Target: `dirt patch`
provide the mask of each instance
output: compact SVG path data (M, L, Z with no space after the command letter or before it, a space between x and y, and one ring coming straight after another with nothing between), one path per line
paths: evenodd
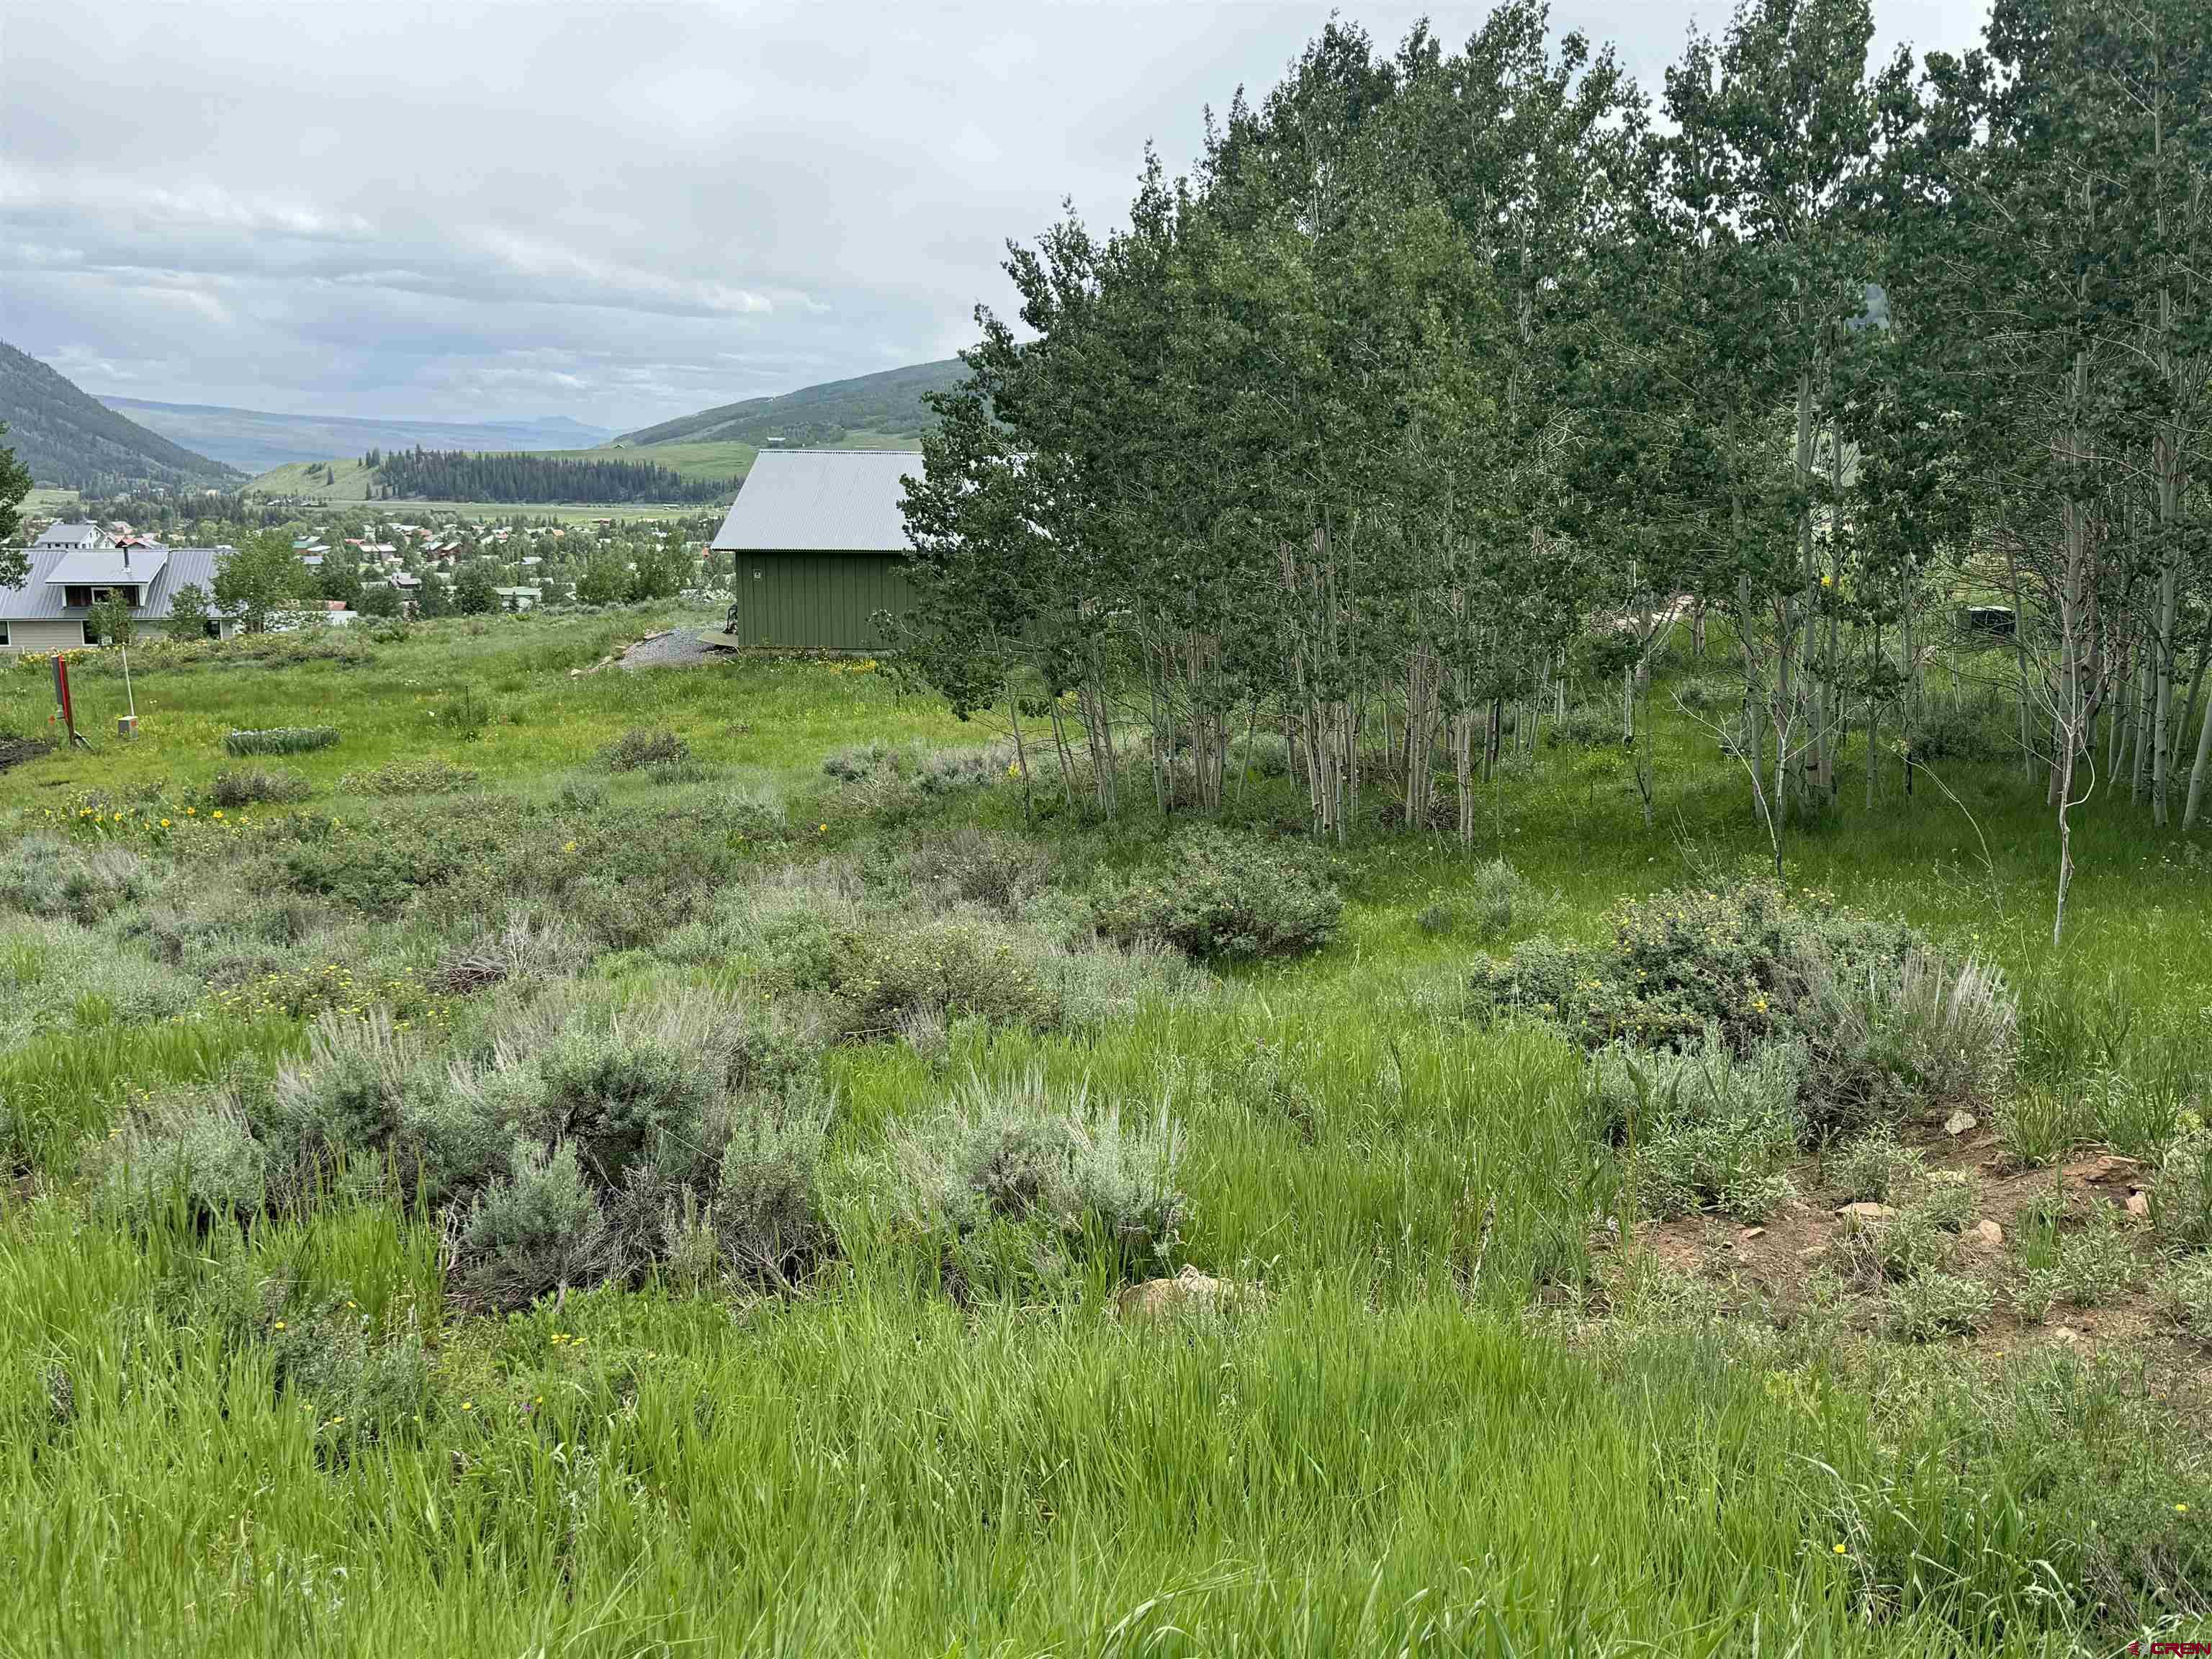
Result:
M2087 1152L2057 1168L2021 1169L2011 1165L1989 1133L1954 1138L1938 1130L1908 1138L1931 1175L1966 1175L1978 1198L1975 1216L1961 1229L1950 1272L1981 1279L1999 1292L1989 1318L1973 1335L1952 1338L1950 1345L1994 1360L2047 1349L2126 1358L2174 1381L2174 1398L2188 1394L2199 1411L2210 1405L2194 1380L2206 1370L2204 1350L2155 1312L2145 1287L2160 1262L2141 1197L2151 1171L2135 1161L2105 1152ZM1807 1159L1791 1172L1798 1196L1762 1226L1745 1226L1711 1214L1640 1223L1623 1269L1641 1259L1724 1289L1732 1309L1784 1326L1793 1322L1816 1291L1832 1295L1838 1281L1845 1287L1854 1326L1872 1334L1883 1328L1883 1299L1848 1272L1851 1232L1886 1224L1886 1206L1843 1204L1825 1185L1817 1160ZM2057 1303L2039 1322L2017 1318L2002 1294L2008 1271L2037 1213L2055 1206L2077 1224L2097 1206L2110 1206L2134 1249L2142 1273L2137 1288L2092 1309Z
M24 763L47 752L53 745L42 739L0 735L0 773L3 773L17 765Z

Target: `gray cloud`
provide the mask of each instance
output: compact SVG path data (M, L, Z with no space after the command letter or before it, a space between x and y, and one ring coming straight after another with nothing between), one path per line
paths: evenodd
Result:
M998 265L1006 238L1036 234L1069 196L1095 222L1118 216L1150 138L1173 167L1195 155L1203 106L1266 88L1327 16L1327 5L912 6L669 3L229 3L228 0L94 0L13 9L0 36L0 335L97 392L326 413L462 419L557 413L611 426L635 426L711 404L948 354L971 336L971 307L1009 300ZM1584 0L1555 8L1557 24L1618 41L1638 77L1654 88L1692 17L1717 27L1725 0ZM1957 48L1972 41L1982 9L1972 0L1877 0L1885 38ZM1417 9L1345 5L1383 44L1395 43ZM1482 7L1429 8L1447 40L1472 32Z

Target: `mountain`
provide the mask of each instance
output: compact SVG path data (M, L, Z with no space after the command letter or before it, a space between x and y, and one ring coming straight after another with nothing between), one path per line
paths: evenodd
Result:
M915 447L932 416L921 400L927 392L951 388L964 378L965 367L956 359L908 367L728 404L626 434L613 441L618 447L638 447L733 440L759 447L775 441L787 447L869 444L887 448Z
M14 450L38 484L72 488L91 495L115 493L134 485L151 483L176 489L234 486L240 480L233 468L186 448L103 405L47 365L0 341L0 419L9 428L0 443Z
M103 396L99 401L153 430L234 466L258 474L288 464L356 457L373 448L486 452L526 452L595 447L613 434L562 416L505 422L455 422L309 416Z

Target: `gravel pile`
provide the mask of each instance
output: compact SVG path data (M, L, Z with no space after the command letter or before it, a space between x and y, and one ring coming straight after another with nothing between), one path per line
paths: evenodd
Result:
M693 630L674 629L641 640L629 647L619 659L619 665L626 671L653 666L689 665L714 659L728 648L708 644Z

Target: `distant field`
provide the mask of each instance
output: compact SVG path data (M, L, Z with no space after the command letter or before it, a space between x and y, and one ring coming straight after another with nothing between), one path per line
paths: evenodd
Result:
M82 507L82 499L77 489L67 488L40 487L33 489L25 498L22 509L27 514L44 515L76 511Z
M755 445L734 440L643 445L619 444L589 449L534 452L549 459L605 459L612 452L621 452L626 458L665 466L688 481L721 479L743 480L759 451ZM296 496L335 503L368 501L374 476L357 458L333 458L327 462L291 463L260 474L245 486L249 494ZM912 436L870 431L851 431L834 448L919 450L919 441ZM531 512L578 512L588 514L654 513L668 510L659 506L625 504L609 506L582 503L527 507ZM508 510L511 504L441 502L413 503L394 501L381 506L432 505L450 509L463 507L495 511ZM328 483L322 477L326 465L333 475Z

